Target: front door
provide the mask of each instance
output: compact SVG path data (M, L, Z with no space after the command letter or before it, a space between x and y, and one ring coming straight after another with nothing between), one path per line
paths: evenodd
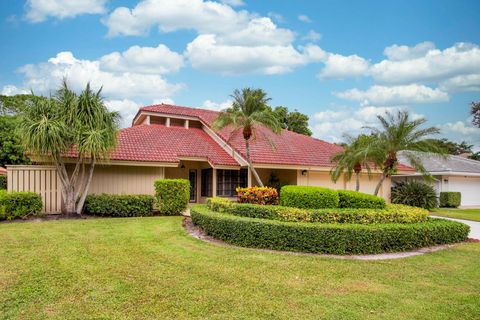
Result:
M193 169L189 170L190 191L190 202L196 202L197 194L197 171Z

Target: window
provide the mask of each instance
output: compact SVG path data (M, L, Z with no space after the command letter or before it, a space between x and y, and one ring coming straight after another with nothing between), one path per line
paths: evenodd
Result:
M236 197L236 187L247 187L247 169L242 169L240 170L217 170L217 195L225 197Z
M210 197L212 196L212 192L213 186L212 188L213 182L213 169L209 168L210 169L202 169L201 172L201 196L204 197Z

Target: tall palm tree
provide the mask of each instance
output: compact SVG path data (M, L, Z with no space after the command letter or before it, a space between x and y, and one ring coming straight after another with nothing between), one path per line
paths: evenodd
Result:
M377 115L381 125L381 129L375 128L370 128L376 137L371 146L382 160L381 164L382 174L380 180L377 185L374 194L377 195L385 179L395 173L398 165L397 154L401 151L408 151L404 153L409 165L424 175L425 178L431 178L422 163L419 152L427 153L431 156L445 156L445 151L430 139L432 135L438 134L441 131L435 127L422 128L422 126L427 120L424 118L415 119L411 120L408 111L398 111L396 114L388 113L384 116Z
M72 91L64 80L62 85L53 97L46 99L35 99L30 107L22 111L20 124L18 131L25 147L31 155L50 158L57 169L62 186L62 193L64 204L64 214L81 214L85 200L92 178L95 165L99 158L106 158L116 145L119 119L119 114L115 112L109 112L105 106L101 94L101 89L96 92L92 91L88 83L85 88L79 95ZM68 170L65 157L67 153L75 155L73 170ZM88 173L84 168L89 164Z
M264 91L260 89L245 88L240 91L237 88L231 96L233 99L232 106L219 114L213 124L214 129L218 131L230 126L233 130L242 129L243 136L245 141L246 152L246 156L249 167L260 186L264 186L252 163L250 153L250 139L254 136L255 126L260 125L264 126L270 129L275 133L281 132L281 127L277 119L267 104L270 99Z
M348 142L342 151L332 156L331 161L337 165L330 171L331 178L333 182L337 182L340 177L344 175L346 181L350 181L353 174L355 174L356 180L356 191L359 191L360 187L360 175L364 167L366 169L369 177L371 176L371 165L378 163L376 150L373 142L376 138L375 136L359 135L358 137L354 138L350 136L346 136Z

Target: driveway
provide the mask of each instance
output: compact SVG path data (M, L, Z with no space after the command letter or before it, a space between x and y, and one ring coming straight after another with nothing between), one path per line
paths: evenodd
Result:
M480 222L465 220L461 219L457 219L432 215L432 217L444 219L461 222L470 226L470 229L469 238L480 240Z

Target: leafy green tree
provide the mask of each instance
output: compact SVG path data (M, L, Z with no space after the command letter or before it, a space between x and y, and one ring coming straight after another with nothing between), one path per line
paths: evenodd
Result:
M17 116L4 115L0 117L0 166L4 167L9 164L25 164L29 163L29 158L25 155L25 151L21 144L20 140L16 133L16 129L19 124L19 120Z
M381 164L382 174L379 182L376 187L374 194L377 195L385 179L396 173L398 164L397 155L399 151L414 151L405 153L409 165L424 175L427 178L431 177L423 165L419 154L415 152L418 151L431 154L431 156L445 155L445 151L432 141L429 137L440 132L438 128L434 127L421 128L427 120L423 118L411 120L408 111L398 111L396 114L388 113L384 116L377 116L382 128L370 128L373 134L377 137L372 143L371 147L376 159L382 159Z
M290 112L287 107L277 106L272 110L278 121L283 129L285 129L301 134L308 136L312 136L312 133L308 126L309 117L308 116L297 111L297 110Z
M471 114L473 118L472 121L473 125L479 128L480 128L480 102L472 102L471 105Z
M480 161L480 152L477 152L472 154L469 156L469 159Z
M48 157L56 167L62 186L62 193L64 204L64 214L81 214L85 200L92 178L95 165L99 159L107 158L116 145L119 119L118 113L108 111L103 102L101 91L93 92L88 83L82 92L78 95L70 89L65 80L52 99L34 99L31 106L21 111L21 120L19 126L19 133L24 146L33 155L37 157ZM74 156L73 169L69 174L65 157L67 153ZM88 165L88 173L85 168Z
M443 139L429 139L433 142L431 143L436 143L440 148L444 149L446 153L453 155L459 155L465 153L472 153L472 151L473 145L468 144L466 141L462 141L461 143L457 143L450 140L446 138L441 138Z
M214 130L221 130L227 127L231 128L232 132L241 129L244 137L246 150L246 156L249 167L259 185L263 187L263 183L260 178L252 163L250 155L250 140L254 134L255 126L260 125L264 126L270 129L275 133L281 132L281 127L276 117L267 104L270 99L262 89L245 88L241 90L236 89L232 95L233 101L232 106L219 114L213 124Z
M32 105L33 101L38 100L45 100L48 98L40 96L36 96L32 94L18 94L20 95L8 96L0 95L0 115L14 115L18 113Z
M344 149L340 152L334 155L330 160L336 165L330 172L331 178L333 182L337 182L342 175L344 175L346 181L350 181L353 174L355 173L356 181L356 191L359 191L360 187L360 175L363 169L366 169L369 177L371 176L371 166L380 160L376 158L378 154L374 144L376 137L372 135L360 135L355 138L348 136L346 137L348 142L344 145Z

